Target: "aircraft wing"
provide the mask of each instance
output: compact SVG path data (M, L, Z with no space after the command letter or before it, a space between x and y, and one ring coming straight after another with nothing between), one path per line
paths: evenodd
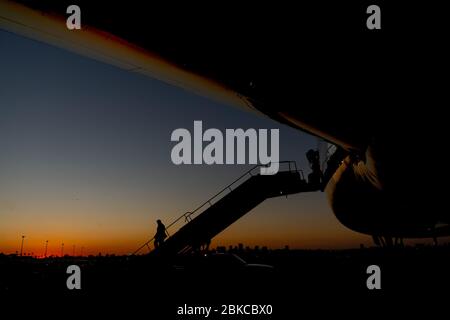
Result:
M163 6L150 6L142 1L127 1L125 9L122 3L103 3L99 1L22 0L16 1L0 0L0 28L90 57L132 72L141 73L187 90L236 106L251 110L258 110L276 120L314 134L348 149L365 149L369 139L367 123L348 116L348 113L360 112L361 105L366 102L353 98L355 93L362 95L371 87L359 85L370 80L366 74L366 66L358 62L360 57L368 54L368 46L371 46L371 56L377 56L377 37L361 33L361 23L358 12L362 7L346 4L327 4L328 10L324 11L322 6L310 4L301 6L285 4L279 9L256 2L245 5L229 2L218 2L213 5L171 4ZM66 29L67 7L74 3L81 7L81 30L70 30ZM375 60L371 62L372 72L381 72ZM353 18L340 19L343 13ZM361 46L350 46L357 41Z

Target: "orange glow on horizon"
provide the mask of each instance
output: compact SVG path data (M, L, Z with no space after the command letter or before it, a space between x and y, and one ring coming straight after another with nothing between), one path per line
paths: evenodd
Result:
M231 232L218 236L211 242L211 249L220 246L237 246L240 242L246 247L265 246L271 249L283 248L287 245L292 249L309 249L348 248L357 247L361 242L365 245L371 245L370 238L366 236L355 234L355 237L351 238L337 234L328 236L328 239L324 239L318 235L315 237L305 236L290 240L279 234L267 234L265 238L253 235L245 237L239 237ZM122 237L120 238L89 240L67 238L63 241L57 238L49 238L47 256L61 256L61 251L62 243L64 243L64 249L63 254L73 256L73 247L75 244L75 256L81 256L81 249L83 256L103 254L101 255L111 254L124 255L132 253L135 249L145 242L145 237L126 238ZM38 257L44 257L46 244L44 240L28 236L25 238L23 250L24 255L32 255ZM21 236L1 242L0 252L7 254L20 253ZM139 253L144 253L149 250L145 248ZM153 248L152 243L149 248Z

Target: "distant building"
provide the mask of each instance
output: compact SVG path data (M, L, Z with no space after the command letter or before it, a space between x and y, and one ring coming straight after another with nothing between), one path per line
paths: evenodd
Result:
M226 253L226 247L224 246L218 246L216 249L218 253Z

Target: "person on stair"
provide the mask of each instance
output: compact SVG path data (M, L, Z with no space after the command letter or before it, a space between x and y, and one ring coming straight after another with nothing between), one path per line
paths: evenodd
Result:
M308 183L310 187L314 190L318 190L322 189L323 174L321 170L320 160L320 156L319 151L311 149L306 153L306 156L310 164L312 171L308 176Z
M158 218L157 223L157 231L154 237L154 244L156 250L162 243L163 243L165 238L167 237L166 233L166 229L164 224Z

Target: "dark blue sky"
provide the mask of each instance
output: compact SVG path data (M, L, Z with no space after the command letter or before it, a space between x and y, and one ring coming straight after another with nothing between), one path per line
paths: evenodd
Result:
M280 160L296 160L299 166L307 170L305 152L317 144L316 138L278 123L266 117L215 102L141 75L132 73L0 30L0 194L0 233L6 235L6 240L0 251L15 250L18 235L24 233L38 241L48 237L79 243L113 252L125 252L153 233L155 219L160 218L167 223L200 204L250 167L243 165L208 165L176 166L171 163L170 154L173 144L169 138L174 129L183 127L192 130L194 120L202 120L204 128L280 128ZM269 200L217 237L215 244L225 244L241 242L275 247L288 244L294 247L331 247L354 246L368 238L347 230L338 223L327 204L325 194L316 193Z

